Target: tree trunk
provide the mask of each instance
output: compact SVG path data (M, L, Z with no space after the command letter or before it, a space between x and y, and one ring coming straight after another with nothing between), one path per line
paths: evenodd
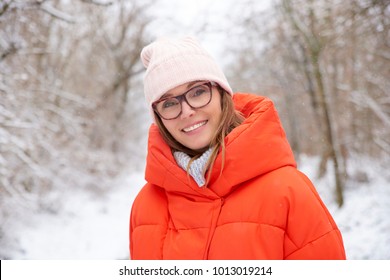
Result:
M332 161L334 170L336 194L336 200L340 208L344 204L343 191L342 172L340 171L341 167L339 163L339 158L333 133L333 126L330 117L330 111L328 103L326 98L325 91L322 74L320 68L319 61L320 49L317 53L316 50L312 55L312 59L314 75L318 88L318 93L320 102L319 103L321 107L323 115L323 123L325 126L325 130L326 142L328 153Z
M327 42L316 33L317 25L316 27L317 20L314 12L311 6L312 3L309 3L307 16L310 24L309 26L303 27L301 23L303 20L299 19L299 16L306 16L304 15L299 15L298 13L293 7L291 0L284 0L283 5L284 11L294 31L298 33L305 43L307 50L303 55L307 55L312 67L310 70L313 72L307 77L315 80L313 82L316 86L315 93L318 99L319 106L321 111L321 123L323 127L324 149L320 166L324 171L329 158L332 160L334 171L336 194L336 200L340 208L344 204L343 194L343 184L340 170L339 157L337 151L333 133L333 127L330 116L330 109L327 100L320 63L320 56ZM315 111L318 108L314 108Z

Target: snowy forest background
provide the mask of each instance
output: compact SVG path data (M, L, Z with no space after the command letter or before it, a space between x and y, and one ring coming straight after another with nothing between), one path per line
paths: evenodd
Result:
M127 258L127 224L132 200L143 183L147 135L150 119L145 106L142 83L143 69L138 57L142 47L159 36L170 34L180 35L189 34L197 36L222 65L233 89L269 96L274 100L300 168L314 181L344 234L348 257L354 259L390 259L390 103L390 2L386 0L306 0L243 1L93 0L0 0L0 259L57 258ZM60 237L68 228L70 240Z

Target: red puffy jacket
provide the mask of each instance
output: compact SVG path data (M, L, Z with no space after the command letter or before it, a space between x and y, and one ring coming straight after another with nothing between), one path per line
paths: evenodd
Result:
M149 135L147 163L145 176L147 183L141 190L133 203L130 222L130 259L311 259L346 259L341 233L309 179L297 169L292 153L273 103L267 98L248 94L236 93L233 98L237 109L243 113L246 120L225 138L226 150L224 168L221 174L221 155L218 156L212 170L211 179L207 188L201 188L177 165L170 149L161 136L156 125L151 126Z

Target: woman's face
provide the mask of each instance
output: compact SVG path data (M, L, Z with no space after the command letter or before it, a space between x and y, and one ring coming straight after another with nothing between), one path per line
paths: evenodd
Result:
M181 114L176 119L168 120L162 119L162 122L171 135L181 144L193 150L199 150L209 145L219 125L221 117L221 97L218 89L214 86L212 86L212 97L210 103L204 107L196 109L192 109L183 99L181 103L182 109ZM196 87L198 85L204 84L204 82L191 82L179 86L167 92L164 96L172 96L172 97L180 95L192 88Z

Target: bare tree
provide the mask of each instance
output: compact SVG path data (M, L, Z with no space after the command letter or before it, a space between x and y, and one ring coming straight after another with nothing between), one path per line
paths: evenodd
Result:
M75 1L50 0L18 1L0 1L0 221L0 247L5 248L13 244L7 221L20 217L27 211L48 211L54 213L60 209L62 201L59 190L66 192L76 188L89 190L102 194L111 187L117 175L136 167L143 150L138 148L141 135L145 134L146 113L133 114L136 101L143 105L143 98L130 98L134 96L142 96L139 80L140 64L138 60L140 48L147 36L145 27L148 22L148 6L143 1L107 1L103 0Z
M286 127L287 134L297 157L302 153L320 156L319 176L332 171L335 179L336 199L339 205L343 204L343 186L353 184L354 174L349 174L348 161L364 157L374 157L388 163L389 146L389 85L388 78L390 74L389 51L389 15L390 11L388 1L345 1L282 0L274 2L271 10L266 15L237 8L241 12L232 28L236 30L242 28L243 32L235 31L236 41L241 43L234 46L235 59L230 69L233 83L250 90L271 96L281 108L281 118ZM246 1L245 7L257 5L254 1Z
M293 29L300 38L301 36L304 46L305 52L302 53L304 60L302 64L309 62L311 71L309 73L305 73L310 83L315 85L315 90L311 93L313 101L317 99L321 115L321 127L323 128L324 142L324 151L322 155L322 159L320 171L325 170L329 158L332 160L333 164L335 178L337 201L340 207L343 205L343 187L342 176L340 168L340 158L336 144L334 123L331 119L331 113L329 101L325 87L321 60L322 53L325 49L327 42L326 36L321 36L321 31L327 30L328 26L319 25L320 21L314 10L314 5L313 1L307 1L305 8L298 4L295 7L300 6L300 12L294 7L291 0L284 0L282 3L282 9L286 17L290 23ZM316 106L312 109L317 109L316 102L311 103ZM330 23L325 21L324 24Z

